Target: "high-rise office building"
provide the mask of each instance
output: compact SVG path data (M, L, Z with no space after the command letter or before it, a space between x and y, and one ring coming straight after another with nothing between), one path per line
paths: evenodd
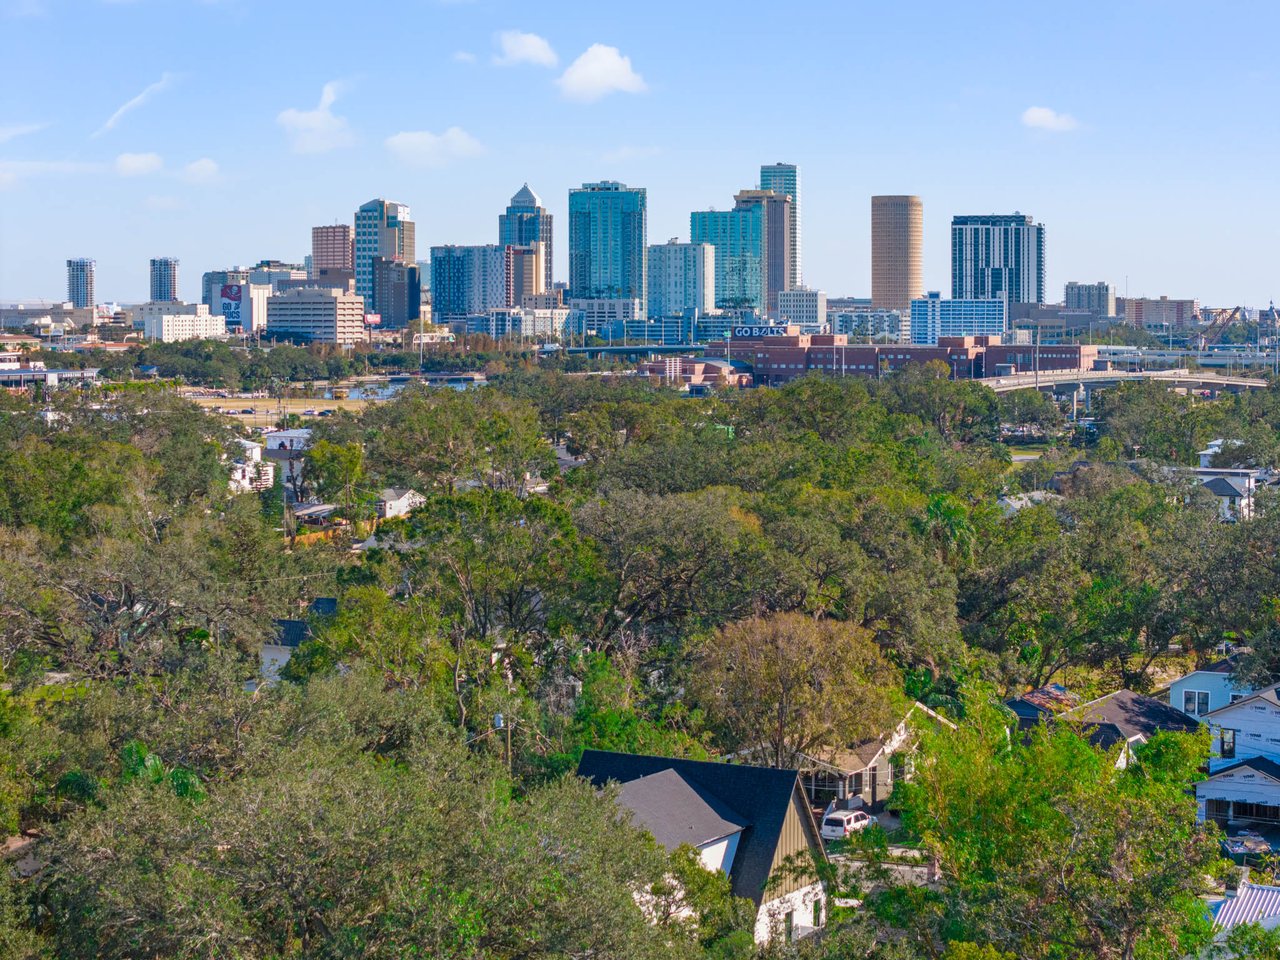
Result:
M376 198L364 204L357 211L355 217L355 246L353 255L357 294L363 298L367 312L378 312L379 306L374 298L373 281L373 261L375 257L409 263L415 260L415 227L408 205Z
M753 309L761 313L777 310L777 293L786 289L790 260L790 197L771 190L743 190L736 195L734 209L726 211L695 211L690 216L690 236L693 243L708 243L715 247L715 286L716 306L725 309Z
M179 300L178 287L178 269L179 261L175 258L151 258L150 263L150 302L173 302Z
M337 288L331 289L305 287L285 291L267 300L267 332L269 336L301 340L306 342L343 344L362 342L367 339L364 302L358 295Z
M778 292L778 318L780 322L799 325L805 330L820 333L827 333L828 314L827 297L824 291L804 288Z
M894 196L873 196L871 200L872 250L872 308L880 310L910 311L910 302L923 296L923 269L922 265L923 219L921 199L917 196L898 195Z
M693 312L703 316L713 312L715 307L715 249L710 243L681 243L672 238L668 243L649 246L648 308L649 316L655 318L683 316Z
M1099 317L1116 317L1116 297L1114 289L1111 284L1105 282L1089 283L1072 282L1066 284L1064 290L1064 308L1069 311L1088 312Z
M417 264L377 257L373 261L374 285L374 299L379 306L377 311L382 329L402 329L420 318L421 302L420 272Z
M760 188L791 197L791 205L789 215L789 233L790 261L789 272L785 289L794 289L803 286L801 243L801 204L799 167L793 164L778 163L770 165L762 165L760 173Z
M632 188L616 181L602 181L569 190L569 295L571 299L604 299L641 300L643 316L647 308L647 194L645 188Z
M95 284L95 260L87 258L67 259L67 300L76 308L91 308L96 305Z
M308 271L310 277L318 277L320 269L354 270L353 228L349 223L312 227L312 252Z
M542 285L544 290L550 290L553 284L552 263L554 248L553 218L536 193L526 183L512 198L505 212L499 215L498 245L503 246L526 246L537 243L542 245L544 278Z
M1029 216L1016 213L1009 215L977 215L952 217L952 298L958 300L1004 299L1007 303L1028 303L1043 304L1045 300L1045 244L1044 227Z
M440 323L488 314L491 310L507 306L506 259L503 247L496 245L464 246L445 245L431 247L431 284L433 321Z

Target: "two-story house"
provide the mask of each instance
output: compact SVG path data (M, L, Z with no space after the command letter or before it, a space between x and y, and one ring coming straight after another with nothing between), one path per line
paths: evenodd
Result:
M1253 688L1238 681L1234 675L1240 658L1236 653L1192 671L1173 681L1169 688L1169 704L1192 716L1201 717L1255 693Z
M1280 823L1280 685L1272 685L1205 714L1202 720L1209 725L1213 739L1208 778L1195 785L1200 820L1212 819L1221 823L1246 822L1275 826Z

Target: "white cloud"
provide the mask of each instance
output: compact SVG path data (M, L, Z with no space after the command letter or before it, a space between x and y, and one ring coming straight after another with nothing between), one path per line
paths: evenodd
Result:
M497 34L495 38L501 52L493 57L493 64L501 66L510 66L525 64L554 68L559 62L558 57L548 41L539 35L515 30L508 30Z
M331 109L337 98L341 86L336 80L324 85L318 106L313 110L286 109L278 115L277 121L290 138L292 149L299 153L320 153L351 145L354 141L354 136L349 128L346 118L335 115Z
M630 58L622 55L618 48L597 43L592 45L571 64L557 82L565 98L586 103L594 102L614 92L641 93L647 89L645 81L632 67Z
M470 51L458 50L453 54L452 58L455 62L471 64L476 62L476 55Z
M410 165L438 167L457 160L481 156L486 152L484 147L478 140L461 128L454 125L438 135L427 131L411 131L401 132L387 138L385 142L388 149L398 160Z
M127 177L147 175L158 172L163 168L163 160L161 156L155 153L122 153L116 158L114 166L118 175Z
M148 86L137 95L121 105L92 136L97 137L113 129L125 115L143 105L154 95L168 88L172 83L173 75L167 72L162 74L161 78Z
M187 164L183 169L183 179L191 183L207 183L215 181L219 175L219 166L216 161L208 157L199 159Z
M27 124L17 124L5 126L0 126L0 143L4 143L10 140L42 130L50 125L47 123L31 123Z
M1057 132L1064 132L1073 130L1078 127L1078 121L1072 116L1065 113L1060 113L1048 107L1033 106L1026 109L1021 116L1021 121L1026 127Z

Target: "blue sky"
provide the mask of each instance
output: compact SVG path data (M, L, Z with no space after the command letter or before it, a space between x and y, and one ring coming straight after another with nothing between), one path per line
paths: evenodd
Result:
M954 213L1029 212L1047 226L1048 290L1058 298L1065 280L1111 280L1121 293L1198 297L1209 305L1262 304L1280 292L1275 273L1280 234L1277 164L1280 60L1273 55L1280 5L1267 2L870 2L669 1L589 5L579 1L401 0L395 4L281 0L0 0L6 78L0 93L0 300L64 296L66 257L96 257L100 299L144 299L149 256L178 256L184 297L197 300L202 271L269 258L302 260L314 225L349 219L358 204L378 195L408 203L418 224L419 257L430 244L495 242L497 214L526 179L557 216L556 277L565 276L567 189L585 180L618 179L649 188L649 241L687 236L689 210L729 206L735 190L754 185L761 162L794 161L802 167L805 280L833 295L869 295L870 195L917 192L925 204L925 285L949 291L949 219Z

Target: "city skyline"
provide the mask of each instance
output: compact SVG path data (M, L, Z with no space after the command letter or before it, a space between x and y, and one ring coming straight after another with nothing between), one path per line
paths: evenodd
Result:
M346 66L294 52L334 38L322 4L305 18L294 2L263 8L239 0L112 3L89 0L71 14L62 0L0 0L16 75L49 75L41 65L54 49L68 68L0 99L0 300L62 297L67 258L94 258L99 300L138 301L147 295L146 261L160 247L183 261L181 296L195 300L202 271L269 258L302 262L313 226L343 220L369 196L392 197L411 207L419 224L419 246L491 243L493 223L515 187L526 180L564 224L569 187L612 178L648 189L651 237L688 239L688 214L720 204L779 159L803 171L804 281L835 295L871 295L869 196L914 193L925 203L924 289L949 290L949 219L957 215L1029 210L1053 232L1045 286L1055 300L1066 281L1105 279L1121 294L1199 298L1203 303L1264 305L1273 293L1267 269L1280 239L1280 200L1258 185L1255 169L1208 168L1201 142L1243 142L1264 155L1274 134L1258 120L1280 86L1280 74L1260 60L1239 72L1161 70L1171 46L1222 43L1241 31L1243 9L1210 12L1180 2L1163 7L1161 17L1087 2L1071 12L1025 11L1018 17L986 17L936 4L920 4L928 18L826 4L797 21L790 41L808 53L758 68L722 89L709 81L707 46L728 6L713 2L693 11L662 3L592 21L564 3L536 13L508 3L425 0L403 11L403 31L420 56ZM864 40L869 75L910 51L905 70L882 92L852 84L833 56L851 35ZM162 36L168 41L156 57L131 58L89 83L95 52ZM980 47L1031 59L1028 70L967 72L954 77ZM449 88L447 104L390 94L407 86ZM229 35L236 70L203 56L217 37ZM1280 22L1280 12L1249 10L1251 34ZM739 39L766 38L769 26L738 16ZM1248 244L1221 244L1222 231L1247 226ZM777 119L760 132L757 112L731 109L745 101ZM554 250L554 276L568 278L564 242ZM661 29L677 9L687 30Z

